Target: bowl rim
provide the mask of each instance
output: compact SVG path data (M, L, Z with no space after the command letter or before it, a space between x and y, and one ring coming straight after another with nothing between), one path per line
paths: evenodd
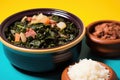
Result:
M109 70L109 73L113 76L109 76L111 77L107 80L117 80L118 79L116 74L113 69L109 66L102 62L97 61L95 61L99 63L107 69ZM63 70L61 77L61 80L70 80L70 79L67 73L68 71L69 66L67 67Z
M120 39L112 40L104 40L96 37L91 34L89 30L93 27L96 27L93 25L102 24L100 23L110 22L111 24L111 22L120 24L120 21L112 20L100 20L93 22L89 24L86 28L86 35L93 41L100 44L116 44L120 43Z
M24 48L13 45L6 41L0 36L0 40L4 45L17 51L29 53L33 53L33 54L37 53L38 54L47 53L51 53L65 50L71 48L73 46L74 46L82 40L85 34L86 30L81 20L81 19L78 18L78 17L71 13L63 10L50 8L36 8L34 9L30 9L21 11L14 14L5 19L2 23L3 23L13 17L14 17L14 15L20 14L28 11L37 10L54 10L63 12L69 15L69 14L73 16L71 17L75 17L78 21L79 22L81 22L82 28L83 29L80 35L69 43L62 46L57 47L53 48L41 49L34 49Z

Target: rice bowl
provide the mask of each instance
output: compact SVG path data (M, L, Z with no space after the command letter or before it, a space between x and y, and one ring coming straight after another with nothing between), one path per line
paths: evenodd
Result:
M84 60L80 60L79 63L75 63L75 64L68 67L63 71L61 78L61 80L117 80L117 77L114 71L109 67L103 63L95 61L94 61L90 59L86 60L88 59L82 59Z

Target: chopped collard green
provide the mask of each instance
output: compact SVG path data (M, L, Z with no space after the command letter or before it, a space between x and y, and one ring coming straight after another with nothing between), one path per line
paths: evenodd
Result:
M28 16L23 17L20 21L17 21L12 24L8 29L6 29L5 33L6 37L11 44L21 47L30 48L38 49L39 48L51 48L63 45L73 40L78 35L79 31L79 29L71 22L62 17L54 15L49 16L43 15L41 12L40 14L31 16L28 17Z

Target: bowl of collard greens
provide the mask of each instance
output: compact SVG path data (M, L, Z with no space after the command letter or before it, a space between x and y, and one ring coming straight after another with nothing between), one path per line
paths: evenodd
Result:
M0 29L0 39L3 44L3 48L7 57L13 65L21 69L34 72L40 72L49 71L54 69L63 67L63 65L66 66L71 63L78 60L78 59L80 52L81 46L81 42L85 34L85 28L83 25L82 21L77 17L71 13L69 13L69 12L57 9L44 8L40 8L38 9L34 9L22 11L14 14L5 19L2 23Z

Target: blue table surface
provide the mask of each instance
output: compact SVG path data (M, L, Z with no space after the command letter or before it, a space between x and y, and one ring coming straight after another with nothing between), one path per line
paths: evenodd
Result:
M61 72L58 72L56 71L49 74L47 73L43 75L41 74L43 73L36 75L38 74L29 73L31 74L25 73L19 70L12 66L4 54L3 47L2 48L2 44L0 41L0 80L60 80L60 78ZM88 58L92 58L91 59L103 62L112 68L116 73L118 77L118 80L120 80L120 58L110 59L103 58L94 56L90 54L89 53L89 49L85 43L85 41L83 41L82 46L82 50L80 55L80 59Z

